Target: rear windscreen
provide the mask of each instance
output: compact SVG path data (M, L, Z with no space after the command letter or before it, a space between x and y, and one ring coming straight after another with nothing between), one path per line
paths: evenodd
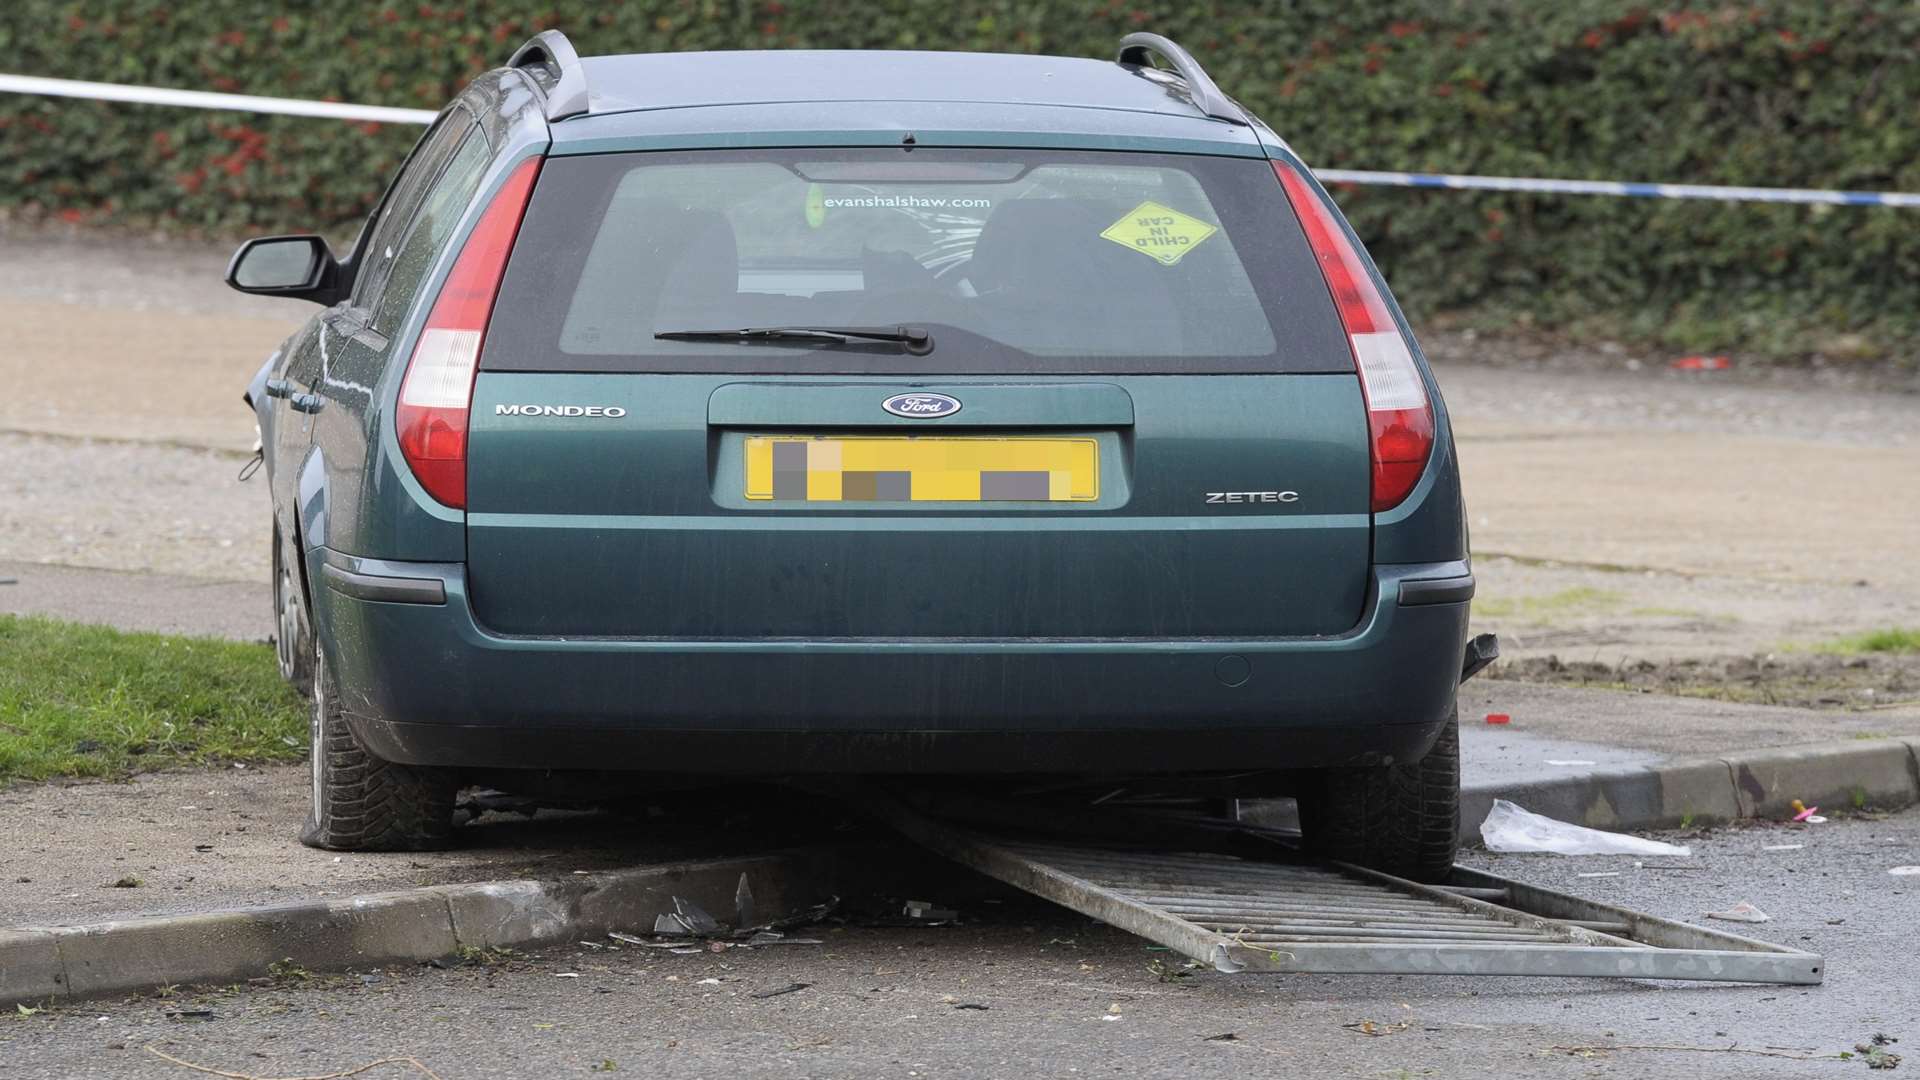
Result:
M1204 373L1352 371L1352 359L1321 275L1271 168L1262 159L1034 150L795 149L621 154L555 158L546 162L517 241L488 332L482 366L490 370L682 372ZM852 338L668 340L655 335L761 328L897 328L925 331L932 351Z

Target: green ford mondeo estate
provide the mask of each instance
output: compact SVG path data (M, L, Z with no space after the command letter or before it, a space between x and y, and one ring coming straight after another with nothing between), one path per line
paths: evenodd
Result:
M727 52L593 57L547 31L460 93L424 134L345 258L311 235L251 240L228 269L235 288L324 305L262 368L250 387L273 493L279 662L313 700L311 845L395 850L448 843L460 786L583 791L826 775L1248 797L1297 796L1307 843L1330 855L1417 877L1443 873L1454 853L1458 799L1456 689L1467 663L1471 574L1454 447L1436 382L1382 279L1326 193L1278 135L1223 94L1180 46L1151 34L1129 35L1114 60L931 52Z

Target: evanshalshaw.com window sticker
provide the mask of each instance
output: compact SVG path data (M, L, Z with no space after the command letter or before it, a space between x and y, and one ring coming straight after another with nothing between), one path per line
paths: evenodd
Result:
M805 208L807 224L815 229L820 228L834 209L948 210L952 209L987 210L995 204L991 198L975 196L924 196L909 194L883 194L868 192L856 194L829 194L822 185L815 183L808 187Z

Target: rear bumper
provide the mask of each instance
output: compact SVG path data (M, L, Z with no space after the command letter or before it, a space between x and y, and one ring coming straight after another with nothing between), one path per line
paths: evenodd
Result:
M328 554L312 568L323 641L358 737L379 757L415 764L486 768L612 769L722 775L813 773L1193 772L1377 763L1424 754L1451 709L1465 642L1471 577L1461 563L1377 566L1366 618L1351 633L1333 637L1265 639L571 639L499 636L474 620L460 564L389 563ZM405 602L400 597L430 596L435 581L445 602ZM381 578L413 583L382 589Z

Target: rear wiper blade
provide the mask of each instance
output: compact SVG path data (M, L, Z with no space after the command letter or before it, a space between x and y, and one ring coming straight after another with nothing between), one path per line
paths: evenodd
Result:
M932 340L926 329L904 326L888 327L788 326L784 327L754 327L734 329L673 330L656 332L654 338L668 340L755 342L760 341L800 340L844 344L850 339L899 342L905 345L909 352L922 353L932 350Z

